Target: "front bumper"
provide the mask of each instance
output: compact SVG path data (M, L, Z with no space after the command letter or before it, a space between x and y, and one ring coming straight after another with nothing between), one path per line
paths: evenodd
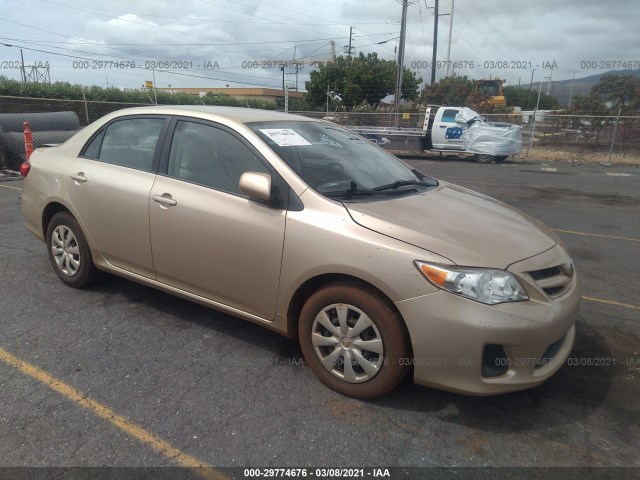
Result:
M414 383L455 392L476 395L489 395L525 389L541 384L561 367L570 353L575 339L575 327L580 299L580 286L577 276L573 274L561 293L550 297L526 272L555 265L568 264L568 256L559 245L546 252L511 266L508 270L518 276L530 297L529 301L508 303L490 306L442 291L395 303L405 320L411 339L414 357L405 361L414 367ZM487 347L501 346L504 356L489 359L500 367L500 373L487 373Z

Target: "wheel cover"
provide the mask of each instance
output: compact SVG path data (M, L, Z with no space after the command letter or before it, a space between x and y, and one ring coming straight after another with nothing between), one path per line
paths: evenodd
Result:
M323 308L316 316L312 326L311 338L314 349L323 366L335 376L349 383L360 383L370 380L379 373L384 361L384 348L382 338L378 329L375 324L368 315L356 307L348 304L333 304Z
M72 277L77 275L81 264L80 249L75 235L71 229L64 225L59 225L54 229L52 233L51 250L53 258L57 267L65 276Z

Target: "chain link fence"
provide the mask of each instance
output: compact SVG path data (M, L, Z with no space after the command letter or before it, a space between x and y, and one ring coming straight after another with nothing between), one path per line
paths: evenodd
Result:
M523 146L522 152L518 159L552 160L594 163L640 165L640 116L604 116L565 114L558 112L537 111L505 114L482 114L488 122L506 122L522 126ZM422 129L424 122L425 112L402 113L350 112L329 113L321 112L294 112L299 114L316 118L325 118L346 126L398 127L403 128Z
M535 114L524 112L516 114L482 115L489 121L507 122L521 125L523 129L523 150L516 159L554 160L595 163L640 165L640 116L613 116L569 115L558 112L539 112ZM126 108L150 105L152 101L147 104L37 98L9 96L0 96L0 168L17 168L24 154L24 147L20 140L19 129L12 127L10 131L2 131L2 114L18 114L72 112L77 118L77 127L81 128L109 113ZM400 113L390 112L291 112L314 118L324 118L346 126L367 126L421 129L424 122L425 111ZM63 139L64 135L55 133L64 130L69 133L70 129L60 127L63 117L53 115L43 130L54 133L36 135L35 143L54 143ZM13 151L22 148L16 155ZM414 154L423 152L409 151Z
M67 111L75 112L79 119L81 126L85 126L100 118L105 115L124 108L144 106L149 106L152 102L146 104L140 103L130 103L99 101L71 100L38 98L9 96L0 96L0 114L11 113L45 113Z
M64 141L72 135L75 131L112 112L126 108L145 106L150 104L53 99L10 96L0 96L0 171L15 171L25 158L25 154L23 133L24 129L23 124L24 120L30 120L33 136L34 148L47 143L59 143Z

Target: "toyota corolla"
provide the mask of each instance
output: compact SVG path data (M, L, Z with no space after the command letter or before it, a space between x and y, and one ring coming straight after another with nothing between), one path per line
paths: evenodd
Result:
M53 271L70 287L82 288L94 284L106 271L231 314L299 340L307 364L323 383L344 395L371 399L389 393L409 372L417 384L468 394L488 395L528 388L542 383L561 367L573 347L580 291L573 262L552 231L534 219L497 200L425 175L363 138L335 124L287 114L251 109L183 106L124 109L101 118L61 145L37 149L21 168L24 178L21 203L27 227L46 244Z

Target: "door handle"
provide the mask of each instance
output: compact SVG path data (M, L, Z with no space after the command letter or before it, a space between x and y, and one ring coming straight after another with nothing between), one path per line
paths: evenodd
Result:
M152 198L155 201L163 205L169 206L173 206L177 205L177 201L173 199L172 198L170 194L166 193L162 195L153 195Z
M441 129L446 128L448 127L445 125L441 125L440 127Z
M76 174L71 174L70 176L74 181L83 183L87 181L87 177L85 175L84 177L84 172L80 172Z

